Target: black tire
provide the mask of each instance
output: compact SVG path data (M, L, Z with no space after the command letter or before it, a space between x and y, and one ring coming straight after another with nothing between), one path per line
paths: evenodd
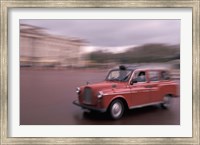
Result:
M109 109L109 113L111 117L111 118L117 120L115 119L119 119L123 116L124 112L124 105L122 101L118 99L114 100L110 105Z
M171 96L167 95L165 97L164 95L163 102L162 104L161 102L161 107L164 109L168 109L170 107L171 103Z

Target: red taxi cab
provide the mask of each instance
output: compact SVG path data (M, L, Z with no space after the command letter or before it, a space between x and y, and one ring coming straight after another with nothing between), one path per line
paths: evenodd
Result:
M177 83L170 79L170 72L166 69L153 68L130 66L126 66L122 65L117 68L110 70L105 80L105 81L99 83L93 84L88 84L84 86L78 87L77 88L76 92L78 96L78 100L74 100L73 104L92 111L106 112L107 111L113 119L118 119L122 117L126 109L131 109L151 105L160 104L163 108L167 108L170 106L170 102L171 98L177 96Z

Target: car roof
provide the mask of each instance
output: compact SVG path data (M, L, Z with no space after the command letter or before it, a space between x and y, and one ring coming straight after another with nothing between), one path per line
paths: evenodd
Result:
M148 66L150 65L120 65L118 66L113 68L112 70L120 70L118 69L123 70L133 70L131 71L138 70L145 70L143 71L150 70L161 70L159 71L163 70L161 71L167 71L168 70L166 66L162 66L152 65Z

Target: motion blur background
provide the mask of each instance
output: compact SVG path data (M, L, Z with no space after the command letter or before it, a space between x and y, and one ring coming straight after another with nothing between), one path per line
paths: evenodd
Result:
M178 66L180 57L180 20L20 20L20 65L23 67L43 67L66 68L73 67L71 68L80 67L102 67L110 68L118 64L148 63L158 63L173 64Z
M180 74L180 20L173 19L159 20L102 20L98 19L94 20L79 19L75 20L66 20L22 19L20 21L20 124L28 125L43 124L114 124L180 124L180 111L179 100L175 102L175 106L173 106L171 112L161 112L157 110L149 108L143 110L139 110L139 114L144 114L144 116L136 117L125 117L125 120L112 122L107 121L106 117L101 115L85 117L79 108L72 105L72 101L76 99L75 87L83 85L88 81L92 83L104 80L108 70L120 64L136 64L147 65L150 67L155 65L169 68L172 73L172 78L179 82ZM155 119L160 116L164 119Z

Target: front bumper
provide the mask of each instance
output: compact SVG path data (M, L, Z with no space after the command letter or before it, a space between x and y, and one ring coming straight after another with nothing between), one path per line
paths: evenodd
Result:
M93 106L90 106L82 104L79 103L78 100L74 100L76 101L73 101L73 104L83 108L86 109L100 112L106 112L106 109L102 108L97 108Z

